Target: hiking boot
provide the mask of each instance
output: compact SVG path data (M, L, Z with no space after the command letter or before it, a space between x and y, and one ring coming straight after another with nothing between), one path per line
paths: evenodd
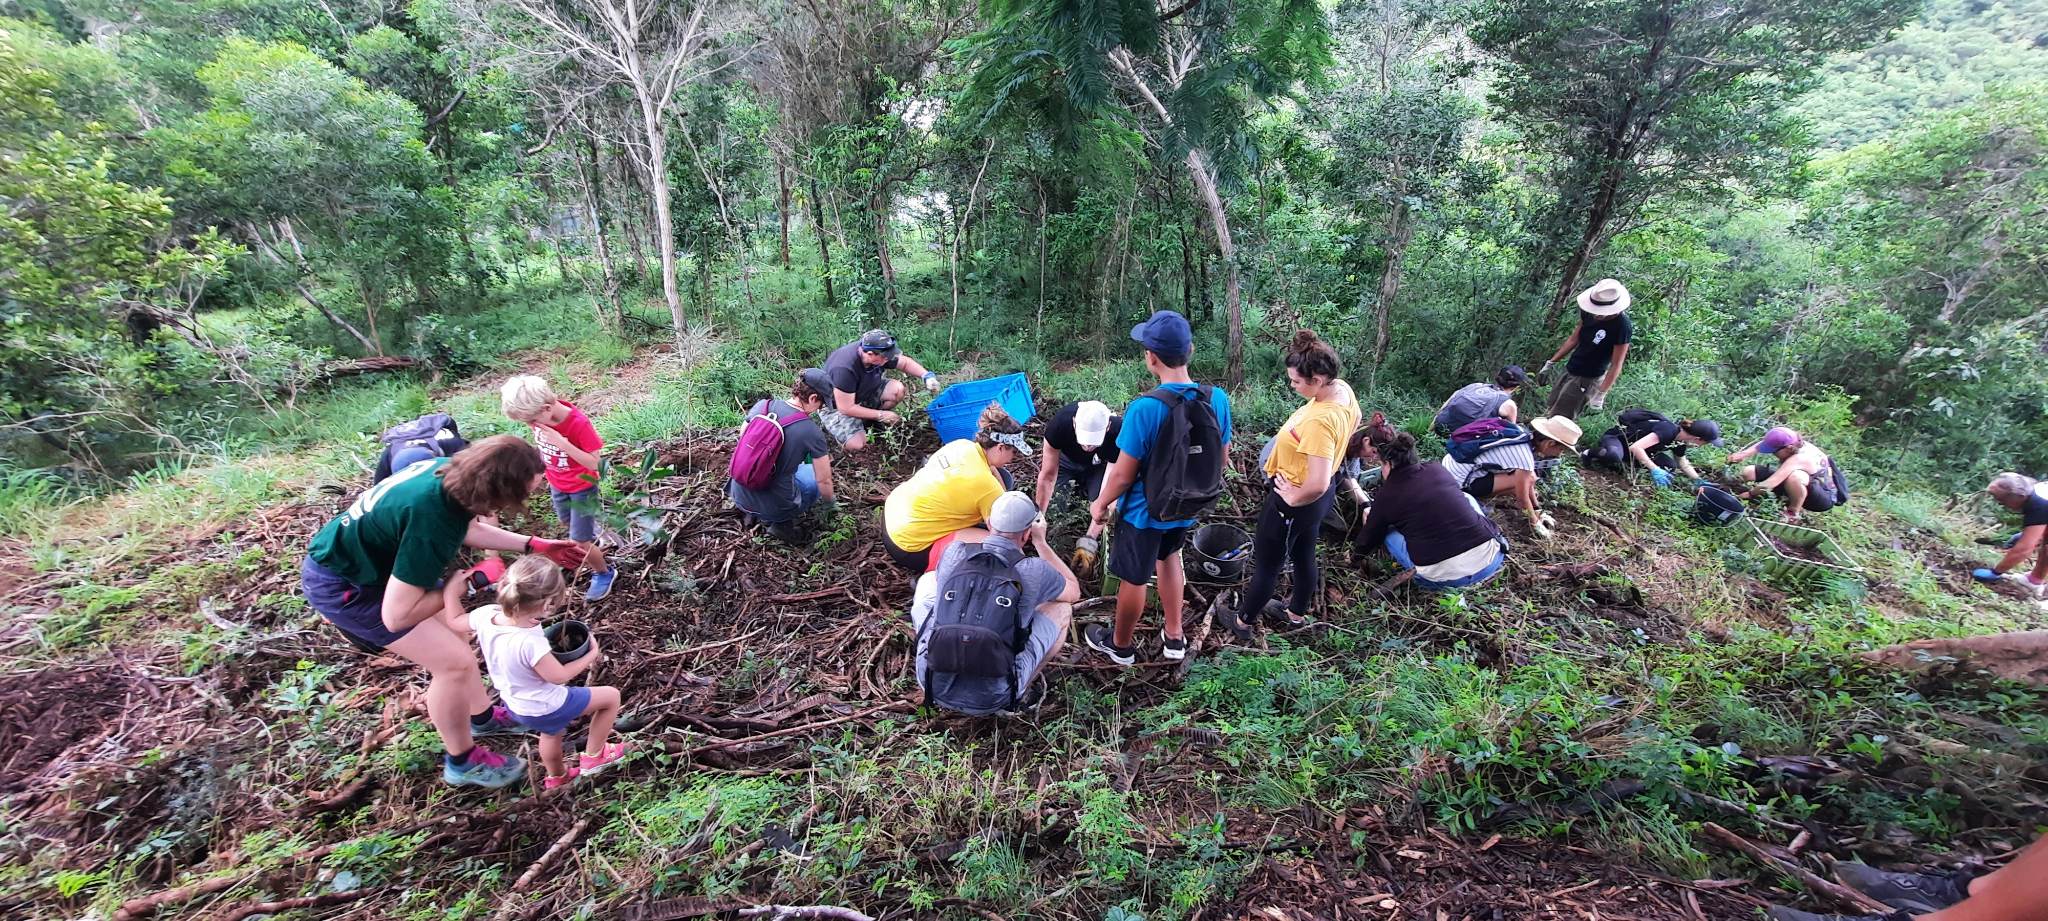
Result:
M1841 882L1855 890L1893 907L1915 914L1931 913L1952 906L1967 897L1967 881L1953 876L1882 871L1859 863L1838 863L1834 869Z
M472 720L470 726L474 738L513 734L532 734L530 730L519 724L508 709L501 705L493 705L490 718L487 722L480 724Z
M1082 635L1087 646L1103 654L1116 664L1122 666L1130 666L1135 663L1136 655L1135 647L1118 647L1114 642L1112 629L1106 625L1096 624L1087 627Z
M525 762L518 757L502 755L480 745L472 749L465 764L458 766L452 756L444 755L443 781L451 785L460 786L468 785L494 789L502 788L523 780L525 776Z
M586 601L594 602L601 600L610 594L617 574L616 567L603 572L591 574L589 587L585 595Z
M1162 658L1169 661L1179 661L1185 659L1187 654L1188 644L1185 637L1173 637L1165 636L1162 632Z
M808 547L811 543L811 537L808 531L793 521L767 525L766 529L769 535L779 541L797 547Z
M545 777L543 783L543 791L550 791L566 785L581 774L579 767L572 766L567 768L566 773L560 776L550 775Z
M1773 921L1911 921L1913 915L1903 910L1881 915L1859 915L1816 913L1780 906L1773 905L1768 908L1766 914Z
M614 765L623 759L630 749L625 742L615 742L606 746L599 756L584 754L578 755L578 768L580 773L586 775L594 775Z

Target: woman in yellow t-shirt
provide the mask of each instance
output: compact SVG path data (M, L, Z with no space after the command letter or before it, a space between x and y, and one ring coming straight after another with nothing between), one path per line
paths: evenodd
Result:
M1236 613L1219 607L1217 617L1239 640L1248 640L1263 618L1271 626L1302 625L1320 585L1315 543L1335 495L1334 483L1349 441L1360 420L1360 409L1349 385L1338 377L1342 365L1334 349L1310 330L1299 330L1286 353L1284 367L1291 387L1310 402L1295 411L1279 431L1264 469L1270 487L1262 505L1253 542L1254 572ZM1273 599L1283 565L1293 560L1293 585L1290 603L1283 606Z
M1008 488L997 472L1032 452L1021 425L993 402L981 415L975 440L953 440L934 453L913 477L890 492L884 507L884 547L891 559L914 575L925 573L956 535L976 542L988 534L980 526L998 497Z

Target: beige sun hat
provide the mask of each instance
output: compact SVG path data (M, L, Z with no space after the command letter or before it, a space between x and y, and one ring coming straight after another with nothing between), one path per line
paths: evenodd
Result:
M1532 420L1529 427L1541 435L1569 446L1576 446L1583 434L1582 429L1571 419L1561 416L1548 416Z
M1619 314L1627 310L1631 303L1631 296L1627 288L1615 278L1604 278L1577 296L1577 303L1582 310L1595 316L1605 317Z

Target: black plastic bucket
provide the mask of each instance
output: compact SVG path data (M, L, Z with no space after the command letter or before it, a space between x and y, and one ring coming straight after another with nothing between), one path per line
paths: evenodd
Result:
M1230 585L1242 581L1251 555L1250 537L1241 529L1230 524L1212 523L1201 527L1194 532L1191 541L1192 565L1187 567L1189 577L1196 582L1213 585Z
M557 661L566 664L572 663L588 654L591 649L590 631L585 623L575 620L564 620L543 630Z
M1724 526L1742 517L1745 513L1745 507L1741 500L1726 490L1713 486L1704 486L1699 489L1692 514L1695 521L1710 526Z

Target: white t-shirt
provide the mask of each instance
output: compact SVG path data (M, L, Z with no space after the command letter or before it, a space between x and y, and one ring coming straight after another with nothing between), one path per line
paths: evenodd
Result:
M496 605L487 605L470 613L469 622L483 655L489 673L506 707L519 716L538 717L549 715L562 707L568 698L567 687L549 682L535 671L535 665L553 653L541 627L505 626L493 621L502 609Z

